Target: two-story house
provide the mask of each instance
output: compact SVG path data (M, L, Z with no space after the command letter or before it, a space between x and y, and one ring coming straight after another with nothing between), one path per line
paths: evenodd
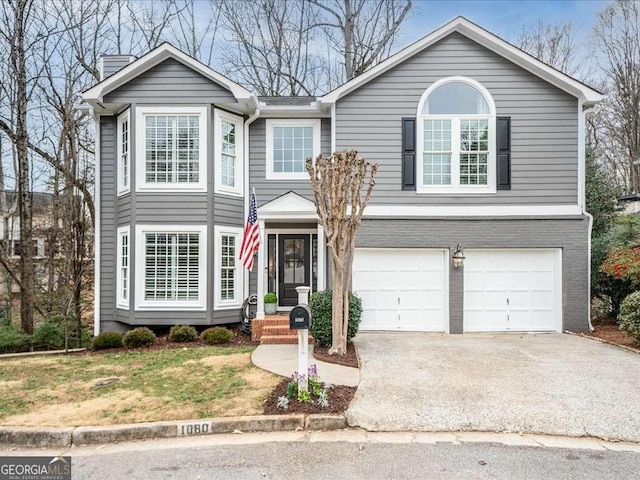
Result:
M585 111L602 98L599 92L541 62L461 16L323 97L259 97L166 43L140 58L106 56L102 60L103 80L82 94L96 121L96 201L99 214L96 247L96 331L123 329L138 325L209 325L238 321L241 301L251 293L258 294L258 319L264 316L262 297L268 291L277 292L281 310L296 304L295 286L306 285L317 291L331 286L324 229L318 224L313 195L304 164L306 157L354 148L366 159L379 164L376 187L358 234L351 288L364 299L362 329L449 332L586 330L589 326L589 245L591 218L585 210ZM252 188L256 189L262 243L252 273L244 272L237 258ZM460 243L465 259L457 268L451 260Z

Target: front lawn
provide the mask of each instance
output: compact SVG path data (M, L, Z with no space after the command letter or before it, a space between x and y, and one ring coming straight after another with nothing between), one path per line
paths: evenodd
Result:
M254 346L235 346L231 347L190 347L161 350L141 350L112 353L98 353L43 357L28 357L0 360L0 424L19 426L58 426L103 425L168 420L182 420L209 417L262 414L264 401L281 379L254 366L249 358Z

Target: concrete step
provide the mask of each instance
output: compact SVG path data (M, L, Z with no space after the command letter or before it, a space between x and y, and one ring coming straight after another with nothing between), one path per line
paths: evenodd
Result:
M298 344L298 339L297 334L293 335L265 335L267 334L261 336L260 341L261 344ZM309 344L313 344L313 338L309 335Z

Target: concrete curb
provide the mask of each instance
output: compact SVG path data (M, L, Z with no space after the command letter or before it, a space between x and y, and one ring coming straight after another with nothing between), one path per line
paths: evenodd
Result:
M334 430L347 428L347 422L343 414L312 414L308 415L297 414L293 415L272 415L229 417L183 421L156 422L107 426L59 427L22 427L0 426L0 445L31 447L59 447L68 448L73 445L77 446L126 442L131 441L246 432L276 432L310 430Z
M87 350L87 348L75 348L77 349L59 350L38 351L34 352L25 352L5 354L0 354L0 360L4 359L8 359L26 357L37 356L58 355L81 352Z

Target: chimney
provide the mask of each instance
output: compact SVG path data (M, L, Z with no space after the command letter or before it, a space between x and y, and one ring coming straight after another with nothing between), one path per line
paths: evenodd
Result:
M99 60L98 66L100 74L100 79L101 81L117 72L137 59L135 56L129 55L102 55Z

